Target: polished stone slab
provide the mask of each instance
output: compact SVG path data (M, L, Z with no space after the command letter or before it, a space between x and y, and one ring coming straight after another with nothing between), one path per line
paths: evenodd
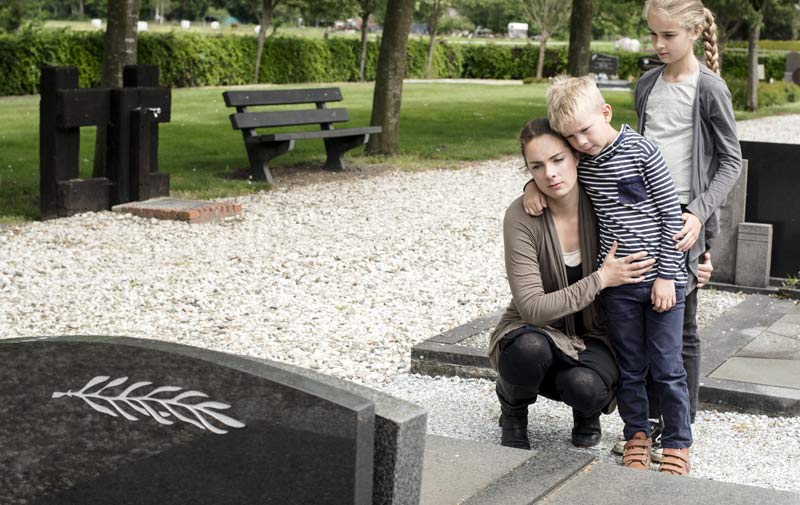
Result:
M273 366L346 391L372 401L375 406L375 432L373 482L373 498L372 505L419 505L426 434L427 414L425 409L419 406L365 386L285 363L267 361ZM247 358L262 362L267 360Z
M372 504L374 428L374 404L363 397L270 365L227 354L162 342L127 338L51 337L0 341L0 448L0 504L105 505L109 504L172 505L310 504Z
M741 357L736 356L729 359L708 377L716 379L731 380L785 388L800 389L800 361L790 360Z

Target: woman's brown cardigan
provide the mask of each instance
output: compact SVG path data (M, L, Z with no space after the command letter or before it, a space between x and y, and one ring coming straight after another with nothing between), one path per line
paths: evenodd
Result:
M547 207L541 216L533 217L526 214L523 208L522 197L515 200L507 209L504 220L504 242L506 271L512 295L511 302L491 335L489 351L489 360L497 371L498 342L509 332L528 324L539 328L547 332L556 346L567 356L579 361L578 352L585 349L584 337L598 338L612 348L608 339L605 320L596 298L601 290L601 279L594 267L598 253L595 218L590 202L584 192L580 188L579 219L581 261L583 278L572 285L568 285L565 265L555 225ZM574 315L582 315L587 335L575 336Z

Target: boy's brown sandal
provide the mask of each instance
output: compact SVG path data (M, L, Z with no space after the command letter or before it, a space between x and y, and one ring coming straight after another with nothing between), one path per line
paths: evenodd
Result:
M650 468L652 439L646 437L644 432L636 432L631 439L626 442L623 451L623 455L622 462L625 467L642 470L649 470Z
M659 468L659 472L668 473L678 475L688 475L690 470L689 448L678 449L672 448L664 448L661 461Z

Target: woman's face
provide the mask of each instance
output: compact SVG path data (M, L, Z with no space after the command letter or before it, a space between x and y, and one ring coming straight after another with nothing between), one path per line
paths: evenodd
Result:
M539 190L550 199L559 200L577 189L577 169L578 159L575 153L562 138L546 134L534 138L524 147L524 153L528 168Z

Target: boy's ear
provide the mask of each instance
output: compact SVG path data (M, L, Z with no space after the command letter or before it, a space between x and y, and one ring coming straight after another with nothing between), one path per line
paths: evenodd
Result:
M604 103L601 108L601 111L607 123L610 123L612 118L612 108L609 103Z

